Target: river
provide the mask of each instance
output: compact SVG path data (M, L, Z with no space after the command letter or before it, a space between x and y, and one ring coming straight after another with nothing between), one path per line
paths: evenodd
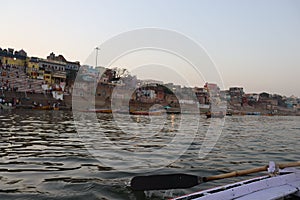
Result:
M131 178L138 175L152 174L185 173L201 176L207 176L265 165L270 161L281 162L290 162L300 160L300 117L278 116L226 116L225 120L218 124L211 119L207 119L203 116L188 115L138 116L115 116L111 114L90 115L97 120L89 120L89 116L82 116L83 122L71 112L61 111L1 110L0 118L0 199L82 199L86 200L101 199L164 199L248 178L252 176L232 178L205 183L189 189L162 191L140 192L133 192L128 186ZM209 129L222 131L220 135L216 134L212 140L205 139ZM204 143L216 141L211 150L207 147L203 148ZM208 150L205 154L199 154L200 148Z

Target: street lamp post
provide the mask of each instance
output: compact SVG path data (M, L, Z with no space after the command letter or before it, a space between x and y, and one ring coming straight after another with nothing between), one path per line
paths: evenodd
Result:
M100 48L98 47L95 48L96 52L96 62L95 69L97 66L97 62L98 54L98 50L100 50Z

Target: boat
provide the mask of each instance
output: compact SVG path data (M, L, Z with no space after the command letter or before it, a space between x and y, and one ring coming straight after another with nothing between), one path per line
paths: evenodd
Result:
M112 110L110 109L96 109L96 111L94 112L99 113L112 113Z
M274 113L266 113L268 114L264 114L264 116L274 116Z
M51 106L50 105L47 105L43 106L36 106L32 107L32 109L37 110L51 110Z
M226 112L226 116L232 116L233 115L233 111L230 109L229 108Z
M112 113L112 110L110 109L95 109L89 108L91 109L83 110L79 110L82 112L86 112L101 113Z
M170 114L181 114L181 110L178 108L172 108L165 111L167 112L165 113Z
M10 110L15 108L15 107L9 104L0 104L0 109L5 110Z
M217 105L213 105L215 106L209 105L209 109L205 114L207 118L224 118L227 113L227 109L226 105L219 104Z
M224 113L220 111L221 112L212 112L208 111L207 113L206 111L206 117L209 118L224 118L225 117Z
M53 107L53 110L57 110L55 111L59 110L59 107Z
M259 112L247 112L246 115L254 115L258 116L262 114Z
M150 116L157 115L162 115L162 111L161 110L145 111L139 110L141 111L130 111L130 114L133 115L152 115Z
M60 103L53 103L52 108L52 110L56 111L60 110Z
M167 114L180 114L181 113L180 108L172 107L167 105L167 106L162 107L165 109L165 110Z
M227 178L246 175L261 172L266 172L269 174L266 175L230 184L223 186L219 186L214 188L188 194L178 197L173 198L172 200L251 200L261 199L266 200L287 199L300 199L300 170L296 168L300 166L300 161L288 163L276 164L271 161L269 165L243 170L226 173L207 177L201 177L189 174L169 174L157 175L137 176L132 179L130 185L132 189L137 191L154 190L158 190L181 189L193 187L205 182Z
M300 199L300 170L293 168L288 168L281 170L277 175L268 175L259 177L222 186L211 189L206 190L185 195L178 197L172 199L174 200L216 200L220 199L225 200L257 200L255 199L271 200L289 198L296 199Z

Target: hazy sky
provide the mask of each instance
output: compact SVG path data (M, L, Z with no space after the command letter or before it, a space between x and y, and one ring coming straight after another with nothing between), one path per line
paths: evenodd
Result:
M1 48L11 47L18 50L22 48L31 56L45 57L52 51L58 54L62 54L69 60L78 60L83 63L95 47L115 35L134 29L149 27L163 28L177 31L193 39L204 47L218 68L223 79L225 87L236 86L243 86L246 92L266 92L300 96L299 80L300 79L300 0L294 0L196 0L192 1L172 0L121 0L117 1L111 0L104 1L98 0L53 0L49 1L45 0L7 1L1 0L1 16L0 44Z

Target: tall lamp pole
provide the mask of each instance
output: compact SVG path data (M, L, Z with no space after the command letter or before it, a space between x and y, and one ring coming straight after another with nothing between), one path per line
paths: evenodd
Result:
M95 48L96 52L96 62L95 69L97 66L97 62L98 54L98 50L100 50L100 48L98 47Z

